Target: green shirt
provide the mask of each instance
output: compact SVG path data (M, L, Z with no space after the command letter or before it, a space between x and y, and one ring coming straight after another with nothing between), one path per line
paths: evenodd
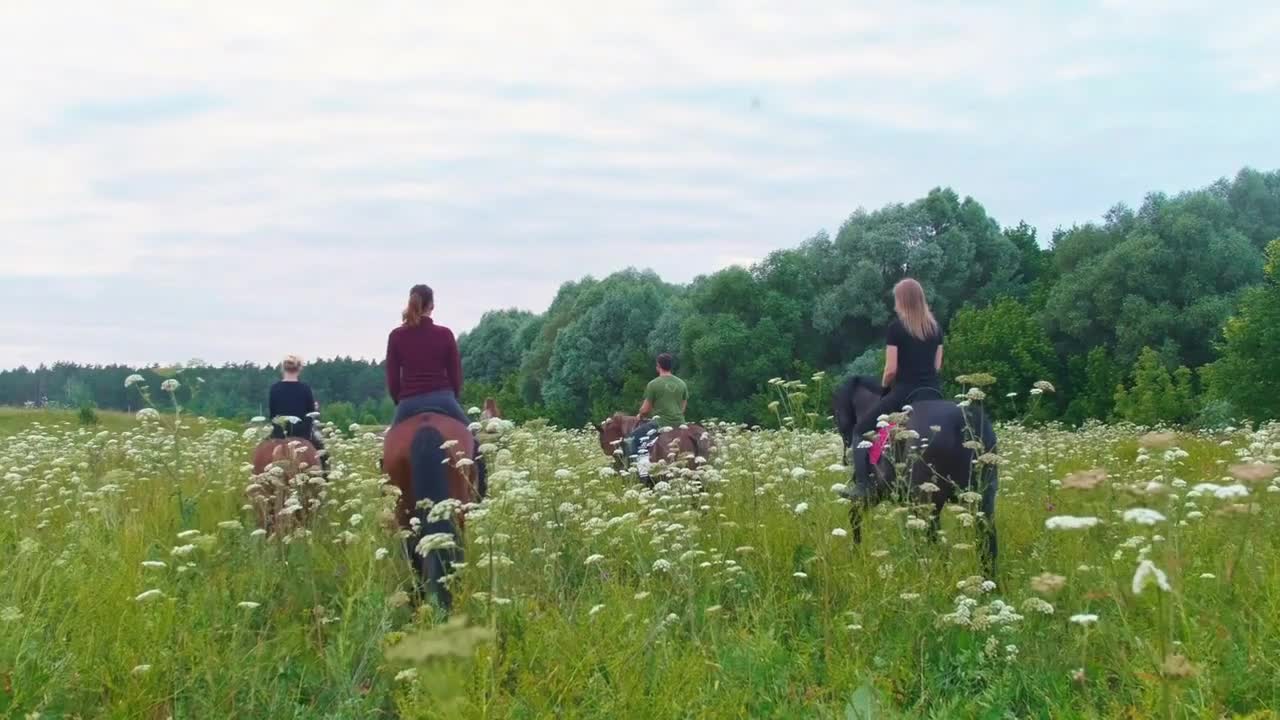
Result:
M674 375L658 376L647 385L644 397L651 404L653 420L661 426L667 426L676 427L685 424L684 405L688 399L688 392L686 384L680 379Z

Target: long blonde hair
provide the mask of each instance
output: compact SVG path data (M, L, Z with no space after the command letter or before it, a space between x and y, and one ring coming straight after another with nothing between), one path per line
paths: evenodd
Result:
M939 326L928 305L923 288L915 279L905 278L896 284L894 288L895 311L907 332L920 341L937 335Z

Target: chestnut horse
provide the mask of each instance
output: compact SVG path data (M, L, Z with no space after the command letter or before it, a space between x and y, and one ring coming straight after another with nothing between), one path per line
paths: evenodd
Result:
M318 489L323 487L320 458L314 445L304 438L266 438L255 448L252 458L254 481L249 487L247 493L256 512L258 527L270 533L283 533L291 529L295 522L305 523L310 512L318 502ZM320 483L313 482L320 477Z
M711 438L703 427L696 424L687 424L659 434L650 446L649 455L650 463L665 461L668 466L675 467L682 466L691 472L700 466L699 458L705 463L711 456ZM630 459L625 445L642 421L637 417L616 413L597 427L601 449L614 460L615 469L620 471L626 468Z
M398 489L396 519L399 527L412 533L406 541L406 551L417 576L442 609L449 611L452 605L452 595L441 580L452 573L453 563L463 560L462 533L465 521L463 510L467 506L484 498L483 470L474 463L476 441L469 428L447 415L428 412L407 418L387 431L383 446L383 470L388 476L388 483ZM424 548L425 552L419 552L419 542L430 536L436 536L435 547ZM435 505L448 500L457 501L454 507L432 510Z

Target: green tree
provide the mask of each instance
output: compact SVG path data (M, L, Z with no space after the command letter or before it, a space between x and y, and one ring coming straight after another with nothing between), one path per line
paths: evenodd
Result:
M1004 397L1005 393L1014 392L1024 399L1036 381L1046 380L1059 385L1057 355L1039 319L1021 302L1011 299L1003 299L985 308L967 308L960 311L953 320L944 342L944 375L952 378L967 374L986 372L997 377L999 391L988 398L987 403L999 417L1013 417L1023 402L1013 402ZM1053 398L1045 398L1039 405L1043 408L1050 407Z
M1115 405L1116 388L1124 382L1124 370L1104 347L1095 347L1083 356L1073 356L1068 360L1065 392L1068 404L1062 418L1068 423L1079 424L1090 419L1106 421L1111 418Z
M468 382L498 383L520 367L523 349L519 342L523 328L535 317L530 312L513 309L486 312L475 328L459 337L458 341L465 377Z
M1108 214L1105 225L1080 227L1055 238L1054 258L1060 276L1045 305L1046 326L1067 354L1079 354L1098 346L1113 347L1123 363L1133 362L1143 347L1158 347L1184 364L1198 367L1213 359L1213 341L1242 289L1260 280L1261 257L1259 249L1237 226L1239 216L1222 189L1214 187L1169 198L1162 194L1150 195L1136 214L1120 206Z
M1141 425L1178 424L1189 422L1196 414L1197 408L1192 373L1186 366L1180 366L1171 374L1163 362L1159 353L1150 348L1143 348L1133 369L1131 385L1127 388L1123 385L1116 388L1115 401L1116 412L1121 418Z
M1236 411L1256 420L1280 417L1280 239L1276 239L1266 249L1265 282L1245 294L1237 312L1226 324L1221 350L1221 358L1214 363L1208 375L1211 396L1228 401Z
M630 372L635 374L638 365L652 367L652 359L638 364L635 356L650 354L649 339L657 320L675 295L677 288L663 282L655 273L628 270L613 275L581 292L567 315L567 320L555 336L542 390L542 397L552 420L567 426L578 426L588 421L594 409L606 406L621 410L620 392Z
M884 329L892 317L891 287L906 275L918 279L926 288L933 311L944 325L966 303L982 306L1002 296L1021 296L1025 291L1020 249L975 200L960 197L951 189L935 189L926 197L908 205L891 205L873 212L858 211L846 221L833 242L816 242L807 247L818 275L812 314L814 328L837 340L820 364L828 367L845 363L883 341Z

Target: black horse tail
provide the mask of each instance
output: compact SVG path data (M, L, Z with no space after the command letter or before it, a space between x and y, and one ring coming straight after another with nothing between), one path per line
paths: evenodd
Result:
M445 517L430 521L430 509L434 504L449 498L447 454L443 446L445 441L441 433L433 427L423 426L416 431L410 446L411 482L415 504L411 515L419 520L419 533L407 539L409 556L420 580L425 584L425 590L432 595L441 608L447 611L451 609L452 595L441 580L452 573L452 564L462 559L461 539L452 513ZM427 550L425 555L417 553L420 540L434 535L446 535L451 537L454 546Z
M855 424L853 405L853 392L859 381L856 376L837 386L832 398L833 404L833 413L837 427L846 448L853 446L852 430Z

